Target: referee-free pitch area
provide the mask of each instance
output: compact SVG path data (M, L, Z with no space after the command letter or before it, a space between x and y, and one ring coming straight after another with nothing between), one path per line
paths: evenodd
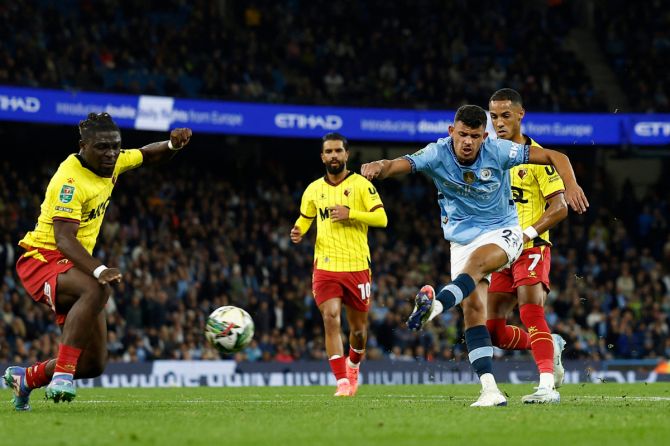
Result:
M561 388L562 401L559 405L543 406L521 405L520 396L533 391L530 385L500 385L510 398L508 407L470 408L469 404L477 398L479 386L469 385L362 386L355 398L333 398L334 387L95 389L80 389L76 400L70 404L45 402L43 390L33 392L31 412L15 412L10 402L10 390L1 388L4 401L0 414L0 445L26 444L45 445L292 445L420 445L568 445L657 445L670 443L670 384L569 384Z

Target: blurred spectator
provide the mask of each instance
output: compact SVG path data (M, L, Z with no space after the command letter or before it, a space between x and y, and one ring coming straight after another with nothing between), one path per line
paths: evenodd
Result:
M613 69L618 76L623 87L622 91L627 94L631 109L622 111L651 112L670 112L670 80L668 76L659 76L658 73L664 72L666 62L670 54L670 15L666 3L658 0L641 3L630 2L625 0L607 1L607 7L600 10L596 16L595 33L599 38L603 50L607 56Z
M506 85L520 91L531 110L562 111L605 111L582 64L562 44L571 26L581 17L567 5L550 7L544 2L505 2L482 0L474 8L461 2L422 0L409 3L370 0L363 2L314 0L309 2L262 0L251 2L186 2L179 0L128 2L113 0L93 6L74 0L28 0L0 5L0 84L53 88L232 99L246 101L366 105L370 106L455 108L465 102L485 104L493 91ZM625 42L607 50L614 55L667 51L667 26L658 25L654 39L638 39L630 49ZM641 107L667 106L667 82L656 76L645 76L634 96L646 99ZM645 23L656 23L651 12L659 8L635 3L627 19L638 22L644 9ZM607 28L611 35L631 37L626 26L615 23ZM657 73L649 64L636 62L625 71Z

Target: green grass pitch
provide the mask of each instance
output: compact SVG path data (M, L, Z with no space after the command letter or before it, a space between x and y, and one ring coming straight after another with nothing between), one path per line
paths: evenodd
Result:
M561 390L561 405L543 406L521 405L520 396L533 390L530 385L500 385L509 397L509 407L470 408L469 404L477 398L479 386L469 385L362 386L355 398L337 399L331 396L335 388L327 387L100 389L80 389L77 399L72 404L43 401L44 391L33 392L32 412L15 412L8 401L10 390L2 390L6 401L0 411L0 445L31 444L40 445L268 445L272 446L355 445L537 445L652 445L670 444L670 383L642 384L605 384L566 385Z

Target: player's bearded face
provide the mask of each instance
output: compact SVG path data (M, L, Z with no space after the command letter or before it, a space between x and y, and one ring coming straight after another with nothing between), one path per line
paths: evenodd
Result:
M332 174L337 174L341 173L344 169L345 167L345 163L337 161L333 161L326 164L326 168L329 173Z
M342 172L346 168L346 164L348 157L348 153L344 147L342 141L334 140L325 141L322 150L321 157L328 173L332 175L336 175Z
M455 154L459 162L462 164L468 165L475 161L481 146L484 140L488 135L484 126L477 128L473 128L468 126L462 122L458 121L455 125L449 127L449 133L452 138Z
M121 138L119 132L113 131L99 131L87 139L80 142L80 152L89 167L99 175L105 177L112 177L116 163L120 153L121 143Z

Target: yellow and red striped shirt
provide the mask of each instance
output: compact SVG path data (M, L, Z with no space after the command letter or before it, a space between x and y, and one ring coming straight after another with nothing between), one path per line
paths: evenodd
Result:
M370 268L370 254L367 237L368 225L350 218L348 221L334 222L330 219L329 208L338 205L348 206L351 211L371 212L383 207L382 201L375 187L361 175L351 172L348 176L338 184L330 183L325 176L313 182L304 191L300 208L301 216L306 219L310 219L310 223L305 227L301 227L303 234L307 232L313 220L317 220L317 233L314 258L314 262L318 269L337 272L352 272L365 270Z

